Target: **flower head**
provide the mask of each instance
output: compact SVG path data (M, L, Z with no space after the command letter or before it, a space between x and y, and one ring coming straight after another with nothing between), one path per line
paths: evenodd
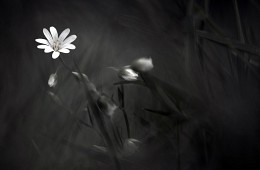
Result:
M48 81L48 85L51 87L55 87L57 83L57 74L55 73L53 74L51 74Z
M70 31L70 29L69 28L65 29L58 37L58 33L55 27L50 27L50 33L45 27L43 30L44 36L45 34L46 39L35 39L36 42L41 43L41 45L38 45L37 48L42 49L44 49L44 52L47 53L53 52L52 54L52 58L55 59L59 57L60 53L69 53L70 51L71 50L76 48L75 45L71 44L77 37L76 35L72 35L68 37L67 37Z
M146 72L151 70L152 68L153 70L153 66L152 59L150 58L140 58L138 59L132 62L134 63L131 64L131 68L136 71L141 72Z
M119 77L123 78L125 80L129 81L133 81L137 80L138 76L138 73L137 73L128 66L124 66L126 67L121 68L118 73Z

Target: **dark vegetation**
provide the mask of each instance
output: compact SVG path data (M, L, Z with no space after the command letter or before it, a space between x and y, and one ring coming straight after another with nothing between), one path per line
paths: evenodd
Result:
M2 77L0 87L0 169L7 170L53 169L58 170L104 169L167 170L207 169L211 170L234 169L255 169L259 168L260 154L259 122L260 114L260 95L259 90L260 70L259 31L260 3L255 0L170 0L137 0L133 1L119 0L104 1L100 0L50 1L31 1L15 0L1 2L1 54L0 69ZM42 27L55 26L59 32L68 27L79 37L75 42L77 49L67 55L62 55L60 60L53 60L50 56L37 49L34 39L42 36ZM135 82L127 82L119 79L116 72L107 67L119 67L130 64L133 60L147 55L153 59L154 69L147 73L140 73L140 79ZM90 82L94 84L106 102L111 100L119 106L112 119L105 116L106 106L99 96L91 92ZM139 140L137 151L131 154L123 155L124 141L130 137ZM54 88L48 87L48 78L59 66L58 85ZM76 71L76 75L71 73L71 70Z

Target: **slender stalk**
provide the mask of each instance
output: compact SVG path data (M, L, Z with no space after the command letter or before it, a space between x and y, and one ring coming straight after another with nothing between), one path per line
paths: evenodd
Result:
M230 38L215 36L217 35L210 34L204 31L197 31L197 35L198 35L203 38L215 42L219 44L226 45L230 50L233 55L239 58L249 67L256 77L256 78L260 79L260 77L257 70L248 62L246 60L246 58L245 58L240 55L238 55L238 50L245 51L252 54L254 54L250 57L256 61L258 61L259 60L260 52L257 48L252 45L249 45L243 44L234 40L228 39ZM257 57L252 56L254 55L257 55Z
M91 125L93 128L94 125L90 111L88 106L87 108L88 114Z
M241 19L239 11L238 4L237 0L233 0L234 7L235 11L236 20L237 28L239 37L239 41L240 40L242 44L245 44L245 38L244 33L242 28ZM248 68L246 64L244 66L243 64L244 70L245 71L240 73L239 69L238 72L239 72L241 76L239 77L242 79L239 83L240 88L242 88L241 82L242 84L243 82L243 73L244 73L246 77L244 78L247 78L246 74L247 75L248 73ZM249 63L249 59L250 59L249 55L245 52L243 52L243 56L245 57L245 62L248 63Z
M209 10L210 0L205 0L204 2L205 12L207 18L209 15Z
M180 170L181 170L181 161L180 146L180 131L179 126L179 122L177 119L176 124L176 130L177 144L177 169Z
M64 66L66 68L71 72L73 71L64 61L62 57L59 57L59 58L61 62Z
M237 0L233 0L235 11L236 17L236 21L239 37L240 41L243 43L245 43L245 39L242 27L240 14L239 12Z
M117 170L121 170L121 167L119 161L117 157L115 148L113 143L109 135L109 134L106 129L104 120L103 119L99 109L94 98L94 96L90 95L88 88L88 85L87 85L83 75L81 72L77 63L75 60L74 56L73 58L73 61L78 72L81 80L84 85L85 95L86 97L89 101L91 109L94 114L95 119L99 128L105 139L110 151Z
M131 135L130 134L130 129L129 122L127 114L125 110L125 106L124 91L124 85L120 85L121 89L121 92L122 96L121 94L122 100L121 98L122 102L122 107L121 105L122 108L121 109L123 113L126 125L127 131L127 135L129 139Z
M124 117L126 125L127 130L127 134L128 138L131 138L130 130L129 123L128 119L127 114L124 108L120 109L122 110Z
M114 137L116 142L117 142L117 144L120 148L121 149L123 145L123 144L121 140L120 136L118 136L118 134L114 126L112 126L112 130L113 134Z
M204 148L205 162L208 163L208 151L207 142L207 138L205 129L202 130L203 142Z

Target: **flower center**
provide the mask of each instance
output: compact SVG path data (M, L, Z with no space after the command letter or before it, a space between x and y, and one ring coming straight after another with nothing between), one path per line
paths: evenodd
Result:
M58 41L54 41L52 47L54 51L58 51L60 48L61 43Z

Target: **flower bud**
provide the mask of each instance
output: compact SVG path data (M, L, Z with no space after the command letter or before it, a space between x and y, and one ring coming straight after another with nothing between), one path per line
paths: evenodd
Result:
M48 81L48 85L51 87L55 87L57 83L57 74L55 73L53 74L51 74Z
M125 67L122 68L118 73L119 77L120 77L125 80L129 81L133 81L137 80L138 76L138 73L137 73L133 70L130 68L125 66Z
M103 94L101 94L97 102L99 109L108 116L111 117L113 116L115 111L118 107L117 106L107 95Z
M151 70L152 68L153 70L153 66L152 59L150 58L140 58L134 61L133 62L131 65L131 67L134 71L141 72L147 72Z

